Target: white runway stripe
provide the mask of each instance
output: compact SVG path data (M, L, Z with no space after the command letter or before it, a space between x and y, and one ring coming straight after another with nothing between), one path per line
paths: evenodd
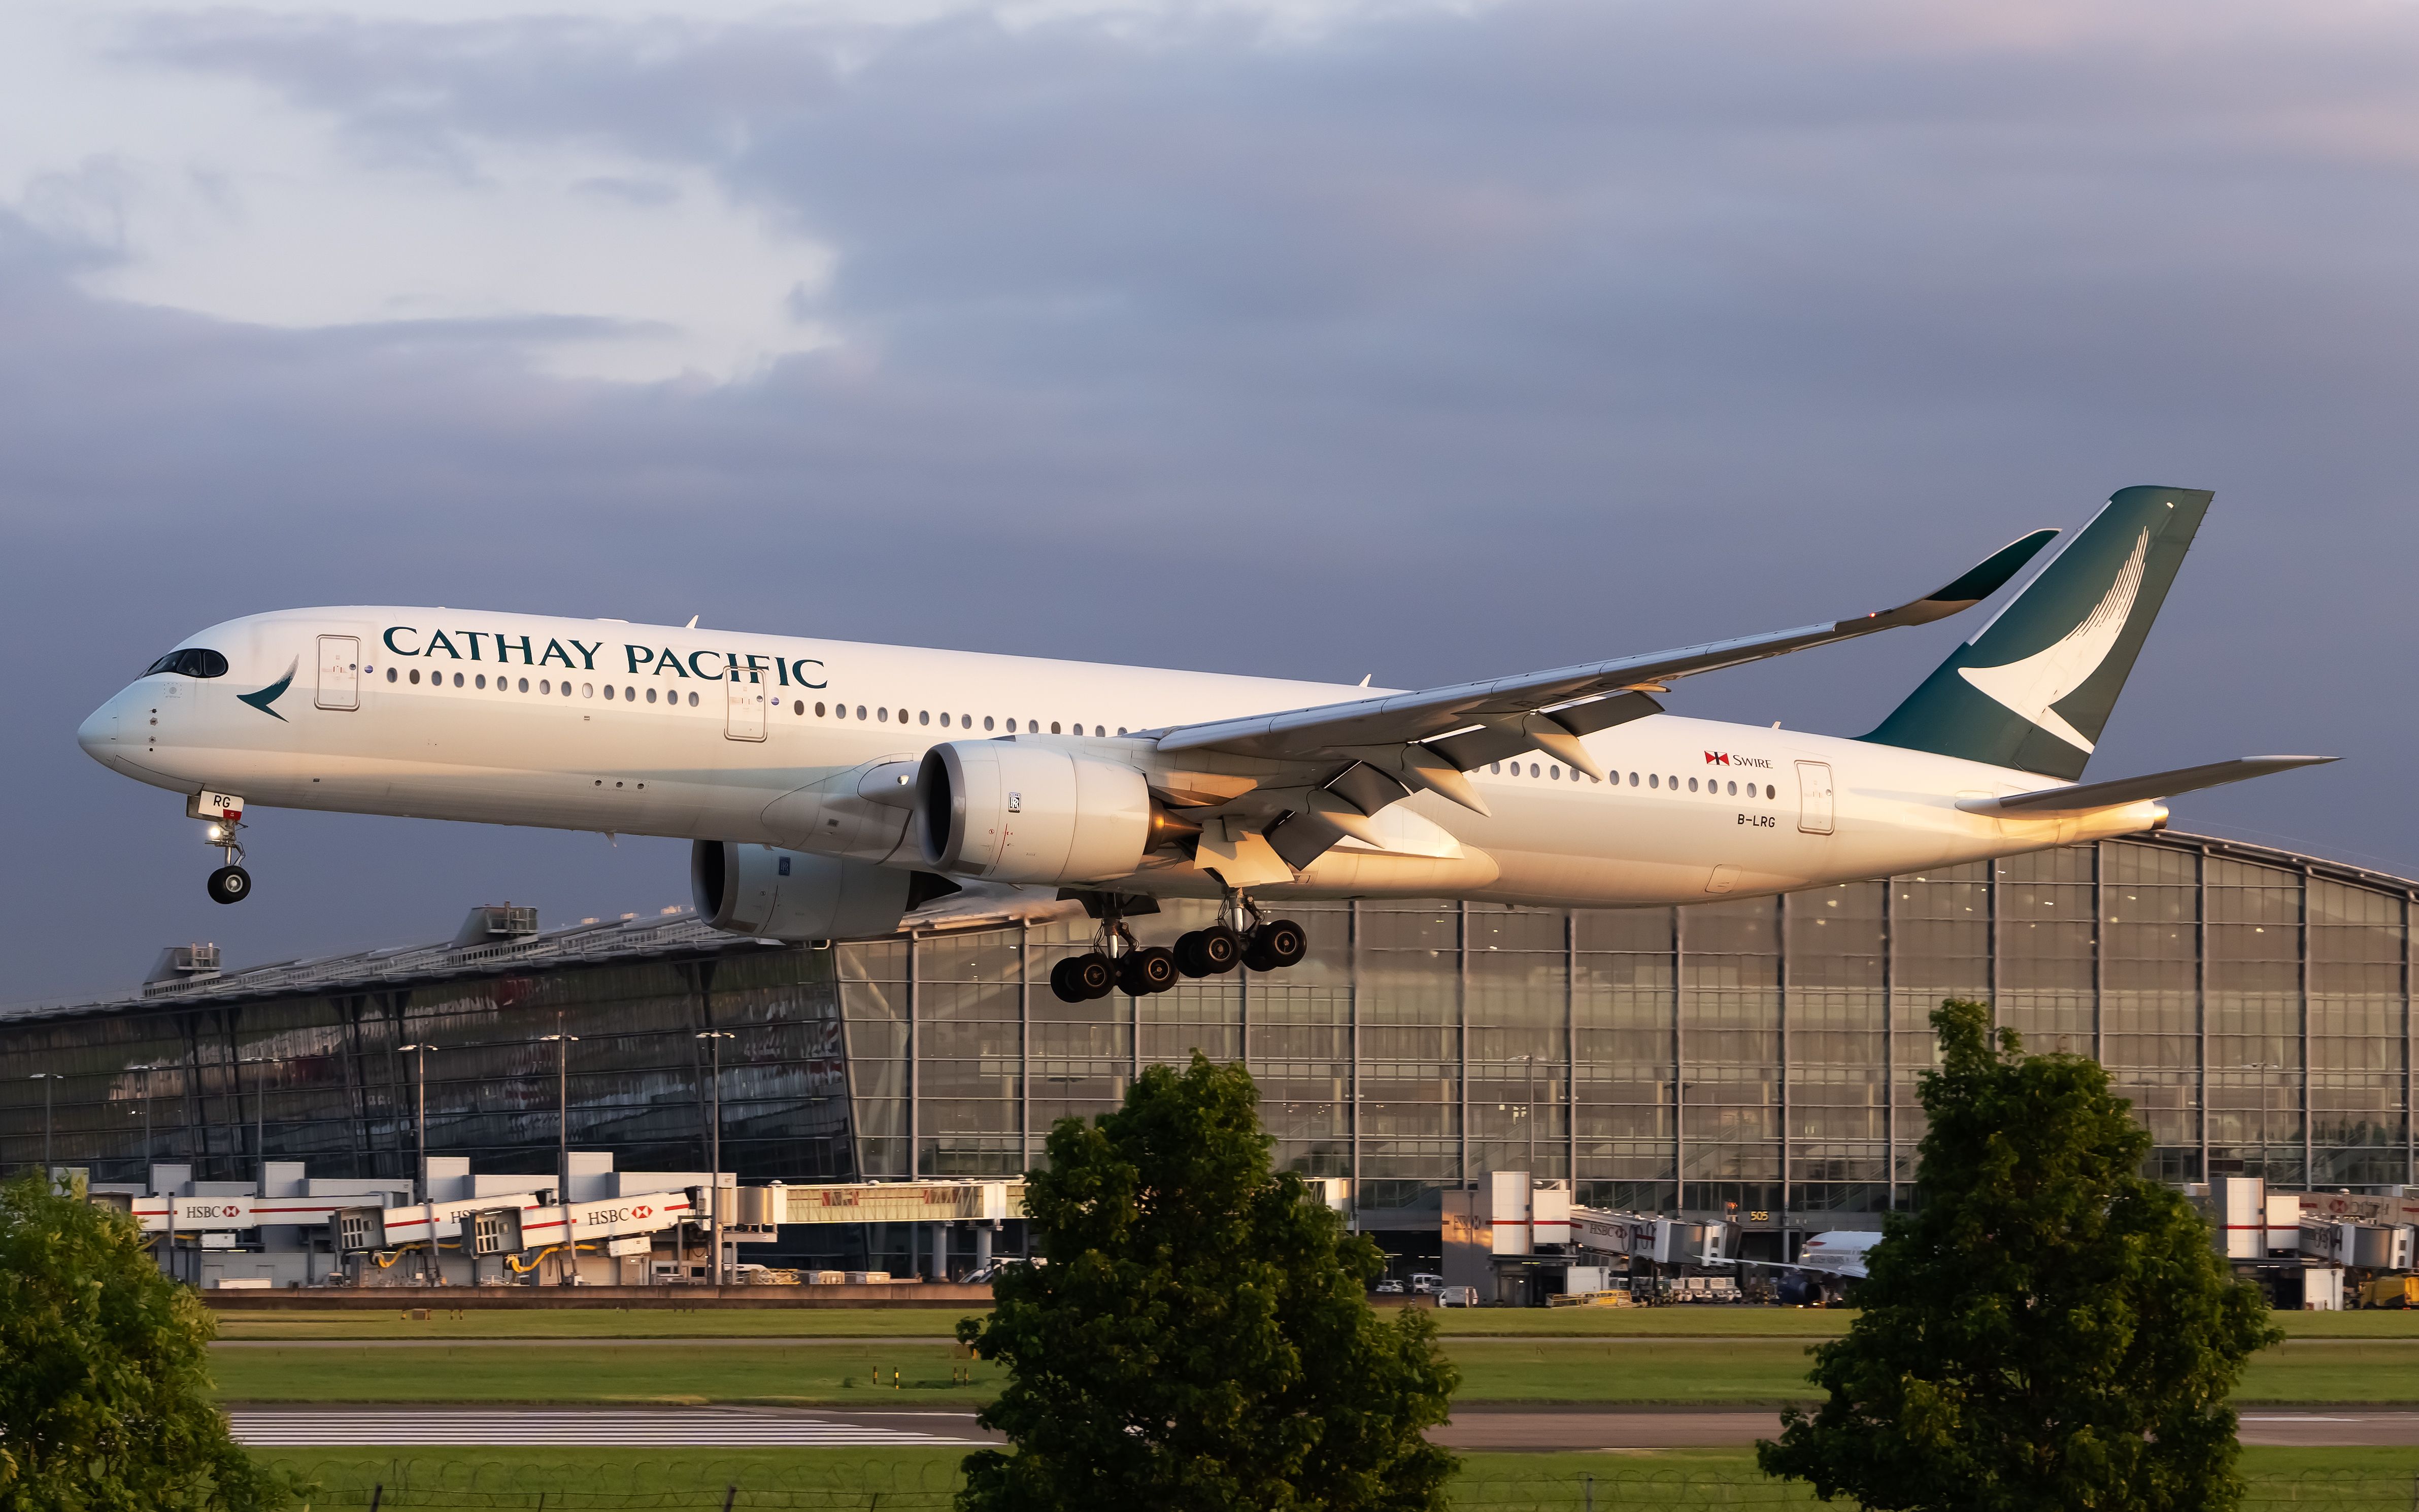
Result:
M768 1412L709 1408L667 1410L426 1409L320 1409L236 1408L228 1412L238 1442L255 1446L591 1446L958 1445L977 1441Z

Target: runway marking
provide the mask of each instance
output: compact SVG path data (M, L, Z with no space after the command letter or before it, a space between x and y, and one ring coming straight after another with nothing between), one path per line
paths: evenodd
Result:
M2364 1418L2305 1414L2247 1415L2238 1417L2241 1422L2300 1422L2321 1423L2345 1423L2367 1421Z
M424 1409L296 1409L230 1408L234 1438L254 1446L741 1446L809 1445L841 1446L978 1445L982 1441L771 1412L708 1408L662 1410Z

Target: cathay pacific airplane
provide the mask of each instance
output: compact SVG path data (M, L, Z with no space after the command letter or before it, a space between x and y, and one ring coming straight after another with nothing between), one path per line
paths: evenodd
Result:
M1851 738L1685 718L1660 702L1677 679L1958 613L2000 590L2057 533L2031 532L1927 596L1858 618L1684 649L1413 692L501 612L362 607L279 610L216 625L162 656L81 726L81 745L110 768L186 796L223 859L208 888L223 903L249 895L238 831L259 808L282 807L686 838L700 911L718 928L791 940L892 933L908 912L959 890L1052 902L1076 895L1101 922L1096 949L1063 962L1052 982L1067 1000L1163 991L1185 977L1287 967L1305 952L1302 928L1268 912L1287 899L1406 897L1616 908L1783 892L2161 827L2166 796L2328 759L2266 756L2084 785L2077 781L2212 496L2200 490L2136 486L2121 491L2008 604L1870 733ZM1218 922L1166 948L1138 949L1123 919L1165 896L1219 900Z

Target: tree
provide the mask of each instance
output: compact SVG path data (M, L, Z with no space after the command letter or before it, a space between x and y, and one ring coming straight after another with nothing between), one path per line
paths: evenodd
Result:
M1406 1307L1382 1323L1365 1301L1384 1258L1292 1175L1272 1175L1254 1083L1240 1066L1215 1067L1197 1052L1184 1072L1155 1066L1135 1081L1120 1112L1057 1122L1047 1140L1048 1167L1027 1175L1027 1213L1044 1263L1009 1269L996 1285L994 1313L960 1323L959 1337L1008 1367L1009 1383L979 1421L1009 1437L1016 1451L973 1454L959 1505L970 1512L1090 1512L1116 1506L1175 1512L1286 1509L1408 1512L1439 1507L1456 1460L1422 1435L1446 1418L1456 1374L1441 1353L1428 1312Z
M2014 1031L1993 1032L1988 1005L1950 999L1933 1014L1943 1063L1920 1081L1927 1119L1913 1214L1892 1214L1857 1295L1862 1312L1842 1338L1816 1349L1812 1380L1827 1396L1815 1412L1785 1412L1781 1438L1757 1446L1763 1469L1888 1512L2028 1512L2087 1507L2107 1512L2201 1512L2238 1504L2236 1415L2226 1401L2251 1353L2278 1339L2257 1289L2232 1279L2203 1222L2180 1193L2138 1174L2151 1143L2096 1061L2070 1055L2026 1055Z
M288 1505L299 1487L254 1463L230 1435L226 1419L210 1399L206 1353L216 1326L198 1300L157 1270L131 1218L57 1193L38 1174L0 1186L0 1512L254 1512Z

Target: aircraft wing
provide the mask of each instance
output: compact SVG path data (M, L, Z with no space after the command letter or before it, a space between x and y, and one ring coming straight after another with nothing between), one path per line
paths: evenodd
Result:
M1600 779L1577 738L1660 710L1652 696L1672 680L1956 614L1998 590L2058 533L2046 528L2023 536L1937 590L1894 608L1854 618L1670 651L1334 704L1188 725L1156 733L1157 749L1168 753L1200 750L1279 760L1364 759L1371 748L1417 745L1409 761L1412 781L1468 804L1458 774L1519 752L1538 748Z
M1961 800L1958 808L1975 812L2044 816L2088 811L2165 797L2340 759L2334 757L2288 755L2245 758L2098 783L2063 786L1996 797Z

